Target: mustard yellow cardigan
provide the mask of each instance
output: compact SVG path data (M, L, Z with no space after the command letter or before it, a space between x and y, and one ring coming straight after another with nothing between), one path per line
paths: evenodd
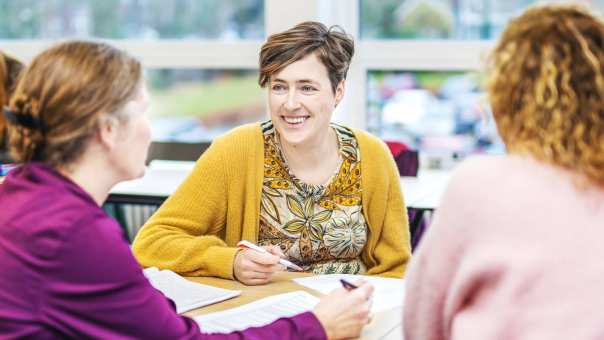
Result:
M186 276L213 276L232 279L236 243L243 239L257 242L263 176L264 148L260 124L250 124L239 127L214 140L211 146L200 157L191 173L142 228L133 242L134 255L142 265L170 269ZM361 178L363 211L368 225L368 241L360 256L367 268L367 274L402 278L410 256L410 249L408 220L400 185L399 175L393 159L386 145L375 137L363 131L353 130L360 147L362 172Z

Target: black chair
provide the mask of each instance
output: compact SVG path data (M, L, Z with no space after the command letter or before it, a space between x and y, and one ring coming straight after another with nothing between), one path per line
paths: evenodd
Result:
M119 203L106 203L103 208L118 221L122 228L126 238L131 242L138 230L146 220L159 207L154 205L144 205L128 203L127 204ZM152 142L149 151L147 159L147 164L153 160L193 161L197 160L204 151L210 146L211 142L190 143L172 142Z
M153 160L164 160L187 161L196 161L204 151L210 146L211 142L186 143L180 142L152 142L147 159L147 163Z

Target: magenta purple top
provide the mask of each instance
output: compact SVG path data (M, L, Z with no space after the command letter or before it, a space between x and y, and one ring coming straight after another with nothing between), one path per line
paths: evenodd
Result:
M152 339L325 339L324 330L314 314L309 312L290 318L280 319L267 326L228 334L202 334L194 320L176 314L173 303L150 285L133 256L118 224L103 211L88 194L77 185L51 168L40 163L31 163L11 172L4 183L0 185L0 338L33 338L37 339L62 338Z

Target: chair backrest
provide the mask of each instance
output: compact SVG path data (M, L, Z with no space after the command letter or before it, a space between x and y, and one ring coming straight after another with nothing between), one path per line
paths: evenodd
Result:
M407 150L409 150L409 148L406 144L399 141L384 141L389 148L392 154L395 156Z
M176 142L152 142L147 159L147 163L156 159L167 160L190 161L196 161L206 149L210 146L211 142L188 143Z
M385 141L391 152L392 153L398 168L400 176L417 176L418 171L419 167L419 161L418 152L410 149L407 145L401 142L397 141Z
M385 141L390 150L397 165L400 176L411 176L416 177L419 169L419 162L418 151L412 150L404 143L397 141ZM424 212L413 208L408 208L407 211L410 229L412 250L415 250L428 224Z

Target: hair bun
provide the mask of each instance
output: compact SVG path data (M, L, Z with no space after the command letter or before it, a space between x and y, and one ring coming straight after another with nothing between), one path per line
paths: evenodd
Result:
M7 107L4 107L3 111L4 115L8 121L12 124L17 125L31 129L41 128L41 123L39 119L35 118L29 113L22 114L11 110Z
M9 127L9 135L11 147L11 154L13 158L21 162L32 161L37 161L41 159L46 142L46 135L44 125L39 116L39 105L36 101L21 94L12 98L10 107L4 108L4 115L13 127Z

